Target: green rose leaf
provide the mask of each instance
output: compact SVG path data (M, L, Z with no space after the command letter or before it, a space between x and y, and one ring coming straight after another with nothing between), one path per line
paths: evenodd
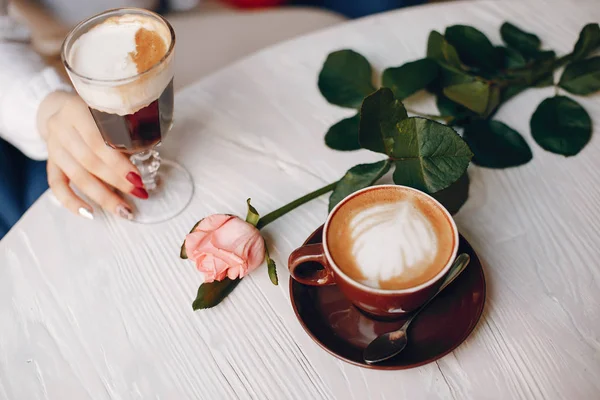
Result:
M521 68L527 65L527 61L521 53L511 48L499 46L496 49L498 53L501 60L503 60L503 64L504 68L512 69Z
M588 95L600 90L600 56L596 56L596 57L574 62L568 65L565 69L559 81L559 86L571 93L579 95Z
M181 244L180 253L180 258L182 259L186 259L188 258L187 253L185 247L185 239L182 245ZM202 221L204 219L201 219L193 226L189 233L192 233L196 228Z
M533 67L530 79L530 83L536 87L545 87L554 85L554 70L556 67L556 55L554 51L544 51L536 54L535 57L535 63Z
M507 22L505 22L500 29L500 33L503 41L511 48L524 55L529 56L535 54L539 50L541 43L540 39L536 35L524 31L512 24Z
M577 61L586 58L590 54L600 47L600 27L598 23L590 23L585 26L582 30L571 54L571 59Z
M483 115L486 118L494 114L501 102L501 90L498 86L492 85L490 88L490 94L486 110Z
M492 71L499 69L500 63L496 49L487 37L481 32L473 27L464 25L455 25L447 28L444 35L446 39L456 50L460 58L465 64L485 70Z
M364 99L360 112L359 139L362 148L381 153L389 154L389 142L397 133L396 124L407 117L407 113L401 101L395 99L393 92L388 88L382 88Z
M477 114L463 106L449 99L443 95L439 94L436 99L436 104L439 111L441 115L446 115L453 116L456 122L460 124L465 120L476 116Z
M503 123L498 121L482 120L472 122L465 127L463 138L467 143L474 154L472 162L483 167L494 168L503 168L512 167L525 164L532 159L532 153L530 147L519 133Z
M490 83L480 80L476 80L476 81L449 86L443 89L443 94L451 100L483 116L490 109L489 105L493 105L494 101L492 94Z
M544 51L536 53L532 57L532 63L525 67L507 71L512 78L523 81L523 83L515 86L523 86L527 87L531 86L542 87L553 85L553 72L556 66L556 55L554 51Z
M389 155L394 161L395 167L393 178L395 183L413 187L429 193L435 193L448 187L463 175L473 155L468 146L452 128L434 121L417 117L411 117L396 123L396 134L392 136L388 148L392 150Z
M448 211L452 215L456 214L468 199L470 180L466 171L459 179L447 188L432 194L432 196L444 206Z
M458 84L474 82L477 78L461 70L440 63L440 77L441 83L443 87L455 85Z
M383 161L367 164L360 164L355 166L348 170L342 178L337 184L330 197L329 202L329 212L343 199L350 194L361 189L371 186L390 170L391 164L388 159Z
M427 57L438 62L438 63L445 64L458 69L462 68L461 60L455 48L437 31L432 31L429 36L427 46Z
M489 84L481 81L475 81L471 82L465 83L445 87L443 90L444 95L451 100L479 114L483 114L486 109L489 96Z
M477 78L462 70L441 63L438 65L439 69L438 79L433 80L427 87L428 91L436 95L442 93L445 86L446 87L466 83L474 82Z
M278 285L278 279L276 267L276 263L270 257L266 242L265 243L265 257L267 264L269 277L273 285Z
M382 86L392 89L396 98L400 100L407 98L418 91L424 89L438 77L438 67L437 63L429 59L421 59L416 61L407 63L399 67L389 68L384 71L382 77Z
M538 107L532 116L530 124L532 136L541 147L551 152L568 156L572 156L580 152L590 140L592 132L592 122L588 114L583 107L573 100L564 96L555 96L544 100Z
M228 277L221 281L215 281L211 283L204 283L198 288L197 296L192 305L194 311L201 309L211 308L217 305L226 297L230 294L241 281L241 279L230 280Z
M329 54L319 75L318 82L318 86L322 94L326 99L330 103L344 107L353 108L359 108L364 97L375 91L372 81L372 71L371 66L366 58L357 52L350 50L341 50Z
M260 217L257 211L251 204L251 200L249 197L247 200L247 205L248 209L246 218L246 222L247 222L256 227L257 224L260 218Z
M554 85L554 70L556 66L556 55L554 51L542 51L533 55L533 64L529 65L525 68L523 68L510 72L511 77L525 82L508 86L502 91L501 98L501 102L505 102L530 87L545 87Z
M356 114L355 116L348 118L342 120L330 127L325 136L325 142L327 146L335 150L348 151L357 150L361 148L358 136L360 119L360 115Z

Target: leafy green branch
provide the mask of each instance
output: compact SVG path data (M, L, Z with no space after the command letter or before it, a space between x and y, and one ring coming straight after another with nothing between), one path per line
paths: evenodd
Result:
M495 45L481 32L472 26L456 25L448 27L443 34L432 30L429 36L425 58L383 70L381 77L382 86L390 89L375 91L371 67L365 57L351 50L340 50L329 55L319 76L319 88L328 102L344 107L362 105L359 113L332 126L325 135L325 143L332 149L346 151L367 149L388 155L386 166L395 167L393 178L396 183L407 184L432 193L447 185L449 180L457 179L457 175L443 170L444 184L440 185L427 172L436 171L436 163L460 170L467 154L442 157L429 160L426 150L429 143L435 144L435 132L441 129L434 122L405 117L406 109L399 107L399 102L422 90L427 90L435 96L440 116L428 115L424 116L463 129L463 138L474 154L473 163L490 168L504 168L522 165L530 161L533 155L528 143L519 132L493 118L499 108L512 98L527 89L554 86L556 95L543 101L532 115L530 123L532 137L543 149L570 157L581 151L590 140L592 132L591 119L583 107L573 99L559 94L559 89L578 96L592 95L600 90L600 56L592 56L600 47L600 28L596 22L584 26L571 52L558 58L553 50L543 49L539 37L507 22L499 28L504 45ZM363 166L349 170L347 176L359 188L366 182L358 176L375 177L381 165ZM411 137L421 140L401 143L402 133L412 130ZM411 157L399 161L394 155L412 150ZM554 82L554 72L565 66L558 82ZM387 141L386 136L397 129L393 144ZM415 134L423 126L425 134ZM376 131L377 135L366 134L370 130Z

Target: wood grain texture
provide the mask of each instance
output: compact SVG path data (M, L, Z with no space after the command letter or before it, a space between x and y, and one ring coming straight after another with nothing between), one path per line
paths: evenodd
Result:
M600 227L598 161L600 154L600 97L578 98L590 114L597 129L589 145L576 157L566 158L543 151L531 139L528 119L541 100L554 94L552 88L527 91L502 108L497 118L523 133L534 153L534 161L523 167L499 171L470 167L471 197L455 220L485 262L489 296L481 323L463 345L437 362L411 370L392 372L369 371L346 364L323 352L303 331L290 307L285 264L287 257L326 216L326 197L316 200L268 226L264 231L278 266L281 286L271 285L265 266L254 273L218 308L194 313L190 307L201 278L192 265L177 258L182 238L196 220L210 213L227 212L245 215L245 199L251 197L259 212L266 213L305 193L341 177L350 166L379 159L369 152L345 153L329 150L322 142L328 126L353 113L326 103L317 90L316 76L328 52L350 47L364 54L378 70L423 57L428 31L456 23L474 24L499 43L499 25L506 19L539 34L544 44L564 54L571 49L583 24L600 21L598 2L536 1L515 2L494 1L446 3L402 10L352 22L266 49L201 81L177 95L176 124L162 153L183 163L193 174L197 191L191 205L179 217L158 225L135 225L98 211L94 222L73 216L53 203L49 194L44 195L0 243L0 400L9 399L467 399L600 399ZM434 112L434 103L422 96L409 101L410 108Z

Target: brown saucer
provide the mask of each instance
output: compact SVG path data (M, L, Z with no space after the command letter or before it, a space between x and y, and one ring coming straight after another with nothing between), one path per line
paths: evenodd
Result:
M363 350L372 340L381 334L400 328L404 324L404 319L388 322L379 321L369 318L353 306L342 294L336 286L305 286L290 278L290 295L293 307L297 317L309 336L327 352L349 363L366 368L391 370L406 369L423 365L441 358L459 346L474 329L483 311L486 291L485 278L479 258L467 241L461 235L458 253L467 252L472 260L463 273L434 300L412 323L408 332L409 342L404 351L397 356L385 362L373 365L366 364L362 357ZM305 244L321 242L322 238L322 225L308 238Z

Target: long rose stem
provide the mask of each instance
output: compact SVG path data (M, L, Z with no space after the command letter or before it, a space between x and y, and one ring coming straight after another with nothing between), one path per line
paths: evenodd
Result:
M257 228L261 229L270 223L274 221L285 214L306 203L334 189L338 182L336 181L312 192L305 195L289 203L272 212L267 214L260 218L257 224Z

